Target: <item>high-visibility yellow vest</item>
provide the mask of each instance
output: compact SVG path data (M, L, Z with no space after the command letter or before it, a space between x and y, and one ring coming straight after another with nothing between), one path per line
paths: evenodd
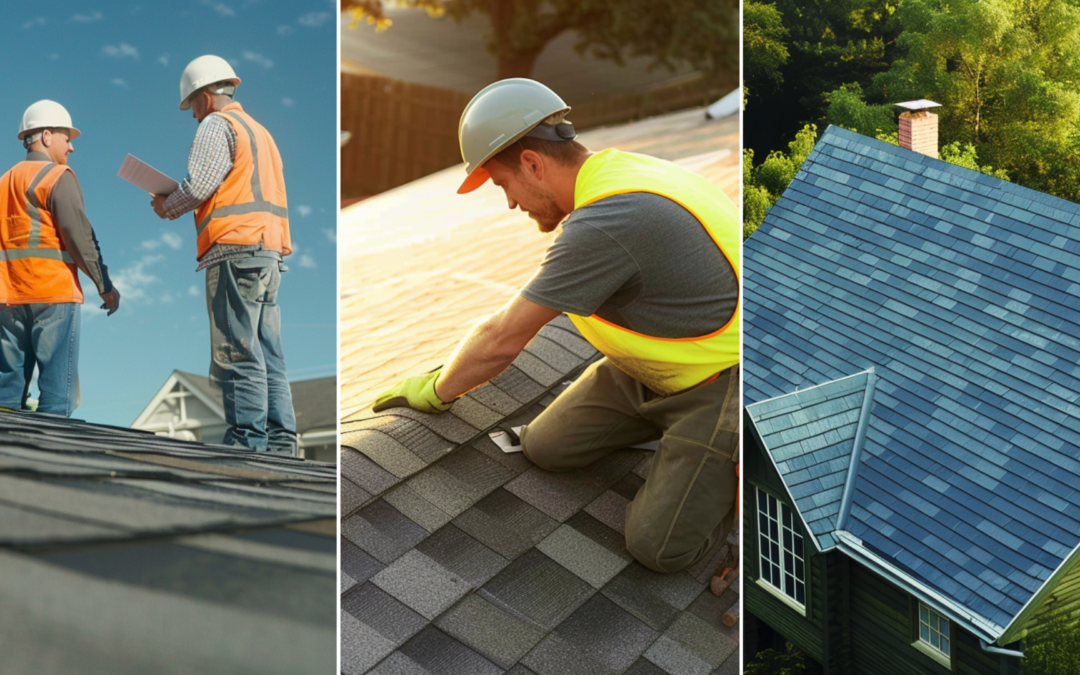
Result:
M567 314L583 336L615 365L655 392L666 395L686 390L704 382L739 362L741 295L741 271L740 258L741 228L736 207L720 188L703 177L669 162L648 156L610 149L592 155L580 168L575 187L575 210L613 195L636 192L647 192L665 197L681 205L699 221L734 270L740 289L735 311L726 324L704 336L685 338L663 338L645 335L613 324L595 315L587 317Z
M8 305L40 303L83 303L83 296L74 259L64 248L52 214L47 208L50 193L59 179L69 167L46 161L23 161L0 177L0 217L4 218L0 230L0 303Z
M199 259L216 243L246 245L262 243L265 249L289 255L291 250L286 193L281 160L277 147L269 133L236 103L231 103L215 113L230 123L236 135L234 166L215 193L195 210Z

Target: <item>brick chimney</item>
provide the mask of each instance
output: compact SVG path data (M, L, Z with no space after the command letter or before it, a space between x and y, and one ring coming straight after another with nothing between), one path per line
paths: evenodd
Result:
M932 157L938 158L938 116L930 112L929 108L940 107L940 104L924 99L895 104L906 111L899 115L899 133L898 138L900 147Z

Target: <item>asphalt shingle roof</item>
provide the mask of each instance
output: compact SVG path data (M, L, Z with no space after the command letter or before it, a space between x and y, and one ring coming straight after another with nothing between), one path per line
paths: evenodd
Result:
M751 404L875 368L876 386L847 529L890 563L997 626L1006 626L1080 540L1080 206L831 126L759 229L746 243L745 398Z
M46 415L0 412L0 629L0 647L4 672L63 673L326 672L335 664L335 466L176 440L135 430L103 426Z
M619 451L584 469L563 473L542 472L520 454L504 454L485 432L495 425L520 425L534 418L598 354L563 316L548 325L506 372L456 403L448 413L436 416L398 408L342 425L342 668L345 675L368 673L562 675L566 673L717 673L737 670L738 628L723 628L720 617L738 601L733 589L717 598L705 586L719 562L714 556L676 575L650 573L626 553L622 531L625 506L643 483L651 453L640 450Z

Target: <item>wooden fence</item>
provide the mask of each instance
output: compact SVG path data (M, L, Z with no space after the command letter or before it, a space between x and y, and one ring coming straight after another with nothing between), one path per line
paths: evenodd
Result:
M461 162L456 129L461 113L472 96L455 91L402 82L376 76L342 73L341 122L343 130L351 132L352 139L341 151L342 198L374 195ZM646 92L614 96L574 106L570 118L579 130L628 121L713 102L735 86L735 82L694 80Z

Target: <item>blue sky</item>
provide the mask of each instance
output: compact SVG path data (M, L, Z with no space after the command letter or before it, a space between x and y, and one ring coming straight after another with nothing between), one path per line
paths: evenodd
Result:
M291 380L333 375L336 371L336 67L336 1L198 0L172 3L103 2L7 3L0 35L0 77L5 89L0 106L0 172L26 156L16 135L24 108L39 99L53 99L66 106L83 135L75 140L70 162L82 185L87 209L112 277L122 294L120 311L106 318L92 284L82 276L85 295L80 356L81 404L74 417L124 426L130 425L175 368L205 375L209 365L209 342L203 272L195 273L195 231L192 216L163 222L152 212L147 195L115 175L128 152L179 180L185 175L187 154L197 126L189 111L178 111L180 75L187 62L203 54L216 54L230 61L242 81L235 98L273 134L283 157L294 248L279 298L283 316L283 342Z

